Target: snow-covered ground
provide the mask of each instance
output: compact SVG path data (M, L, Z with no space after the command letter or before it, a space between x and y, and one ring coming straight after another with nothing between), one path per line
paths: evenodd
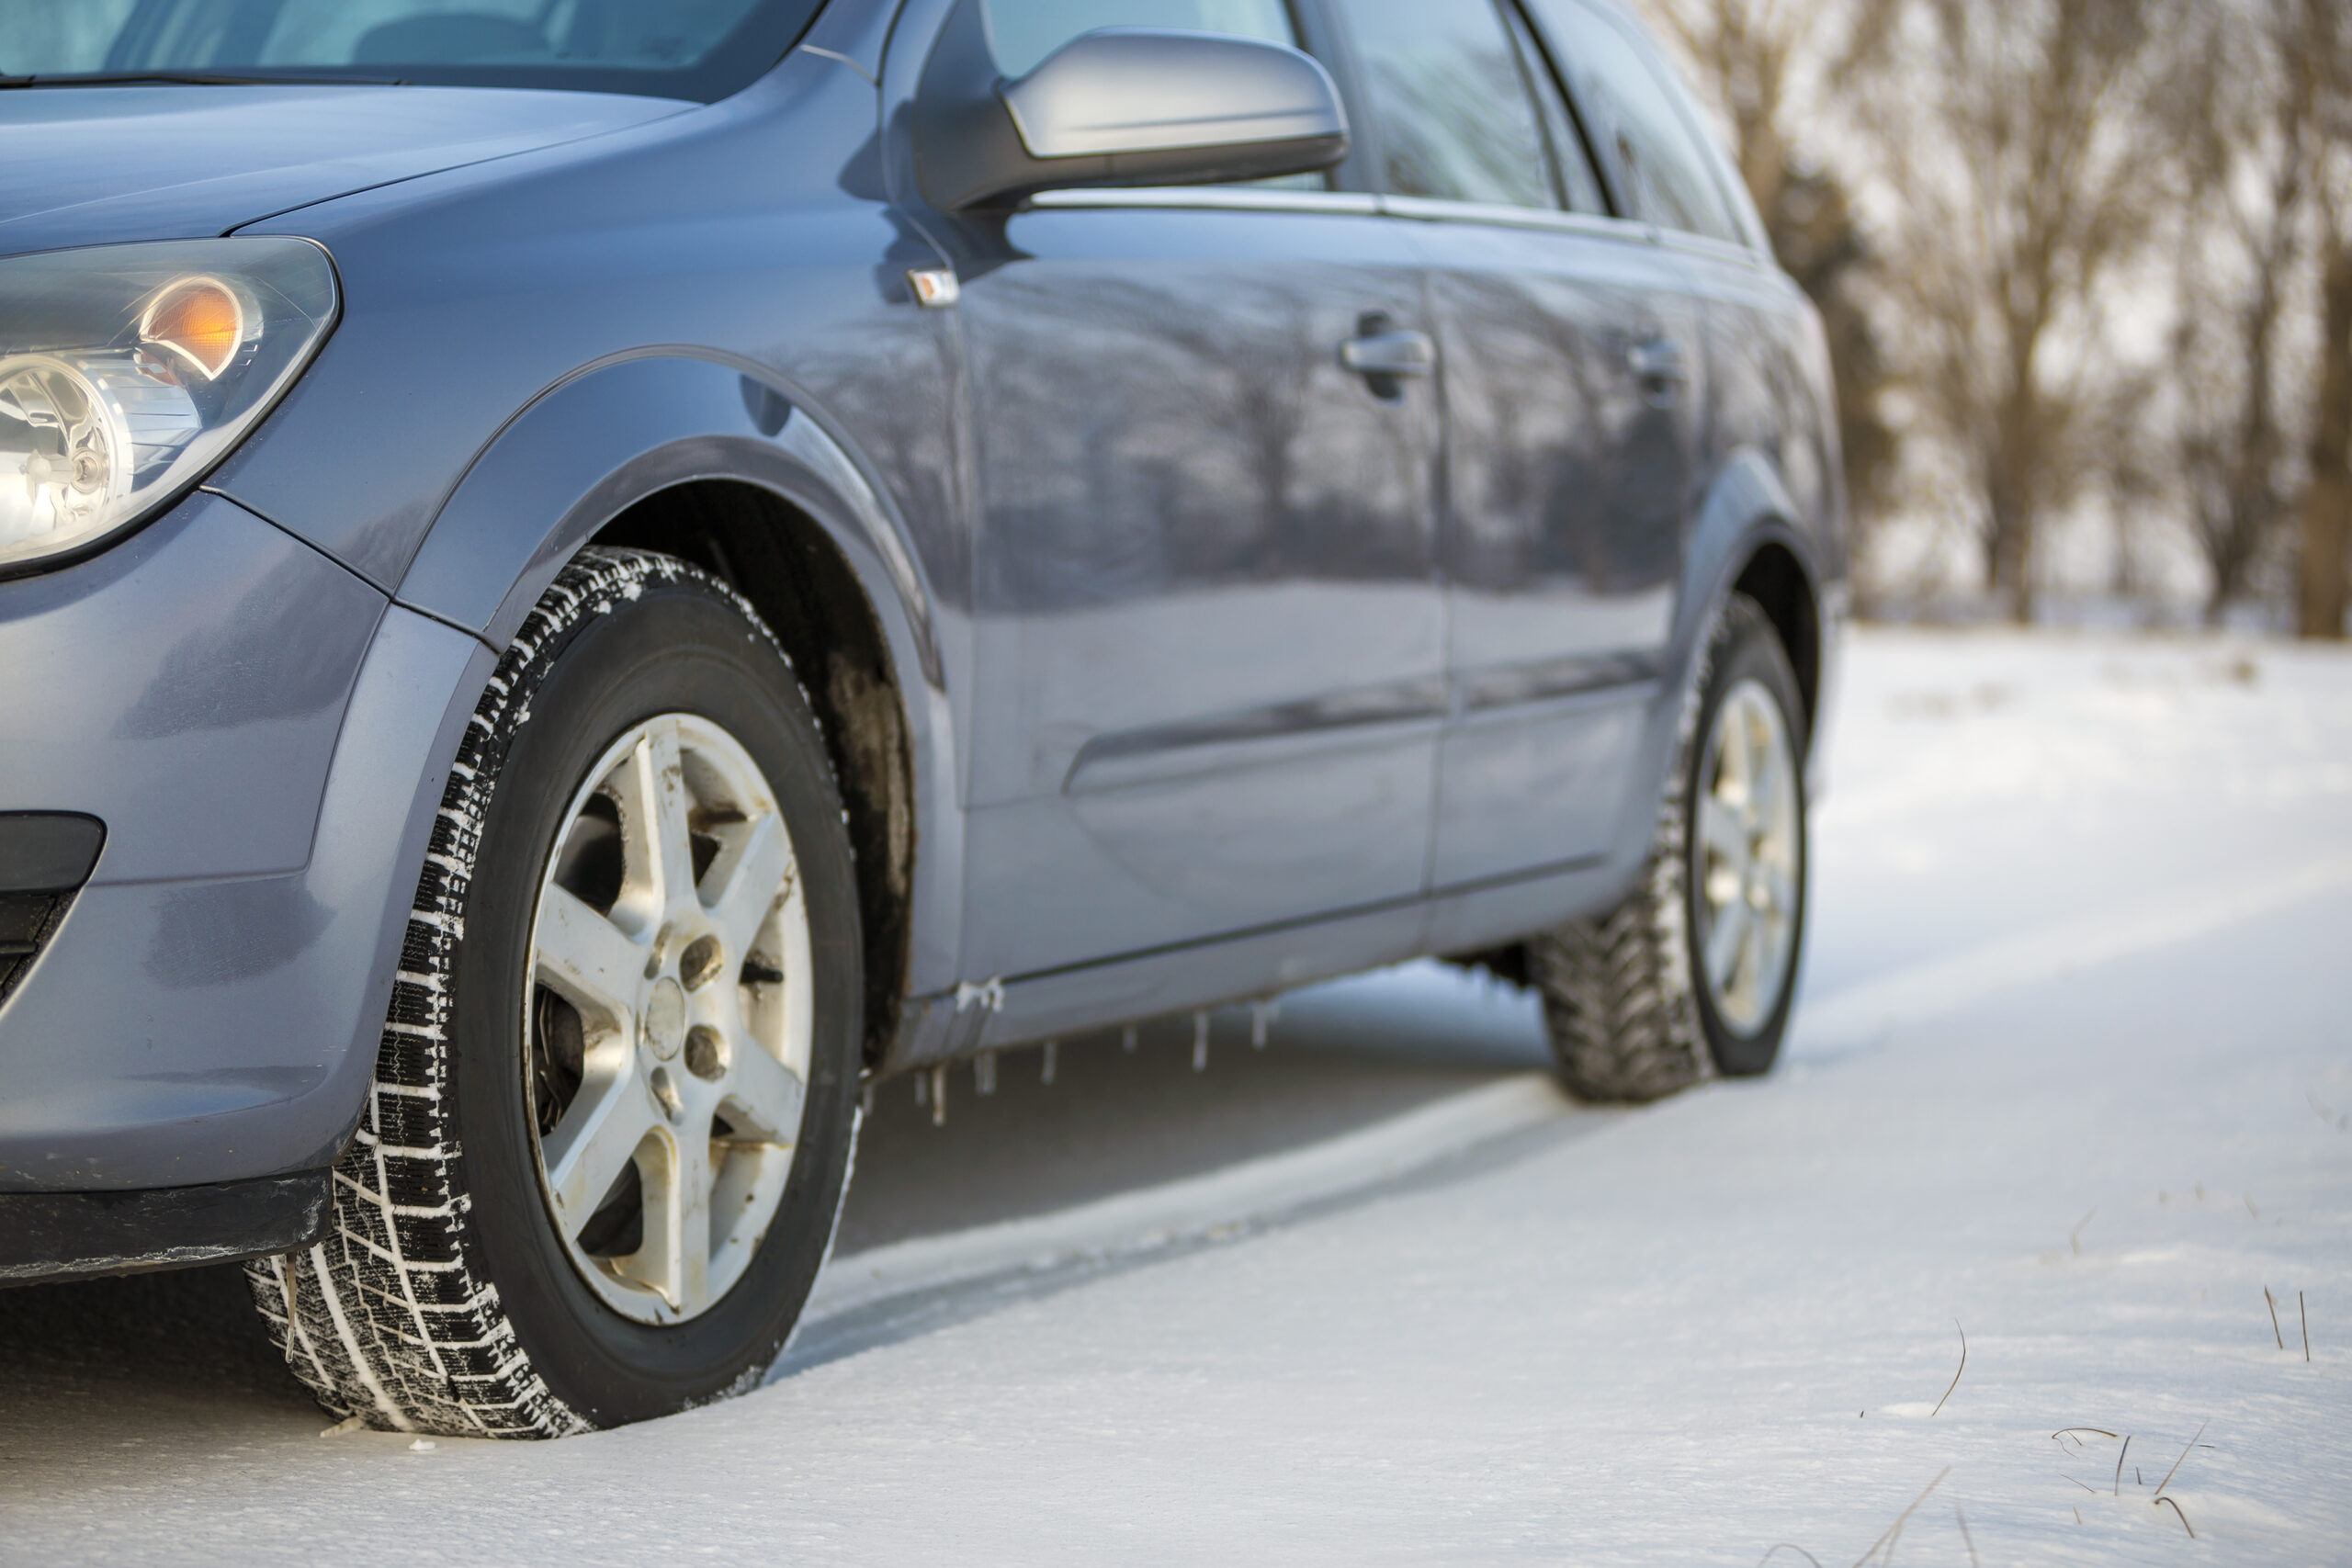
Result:
M2352 1562L2352 657L2276 645L1883 632L1852 642L1815 840L1817 886L1804 1010L1781 1071L1631 1113L1573 1109L1544 1081L1530 1004L1492 986L1424 965L1294 998L1260 1057L1239 1013L1221 1020L1210 1073L1194 1078L1182 1030L1065 1047L1056 1089L1013 1057L994 1100L957 1099L939 1134L897 1094L876 1115L840 1257L786 1366L755 1395L665 1422L544 1446L317 1436L325 1422L254 1361L217 1272L0 1297L0 1560L636 1562L675 1554L796 1562L1325 1561L1850 1563L1871 1549L1904 1563Z

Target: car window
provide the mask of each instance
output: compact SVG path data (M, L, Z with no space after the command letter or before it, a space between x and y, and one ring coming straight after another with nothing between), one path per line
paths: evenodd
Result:
M983 9L998 66L1009 76L1023 76L1068 41L1085 33L1108 27L1147 27L1232 34L1297 46L1297 39L1284 0L985 0Z
M1605 215L1610 209L1583 137L1554 78L1548 57L1514 6L1506 5L1505 16L1542 119L1562 207L1571 211Z
M1347 18L1378 132L1386 189L1398 195L1543 208L1556 206L1544 146L1510 39L1489 0L1344 0L1340 8Z
M1618 24L1573 0L1530 0L1578 101L1597 149L1637 217L1668 228L1737 243L1746 241L1714 179L1705 149L1646 54Z

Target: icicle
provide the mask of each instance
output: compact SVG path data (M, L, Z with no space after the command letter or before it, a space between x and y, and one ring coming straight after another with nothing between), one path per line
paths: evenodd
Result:
M931 1068L932 1121L934 1127L944 1126L946 1098L946 1067L944 1063Z
M982 1051L974 1058L973 1066L975 1094L981 1097L992 1096L996 1088L997 1065L995 1051Z
M1207 1064L1209 1017L1205 1010L1196 1010L1194 1014L1194 1033L1193 1054L1193 1070L1197 1073L1205 1071Z
M1252 1032L1251 1036L1252 1050L1262 1051L1267 1047L1269 1027L1278 1009L1278 1003L1272 1000L1261 1000L1252 1004L1251 1012Z
M1122 1049L1124 1054L1135 1054L1138 1046L1138 1030L1136 1024L1129 1023L1124 1027L1122 1037Z
M874 1103L874 1085L870 1077L863 1087L861 1096L861 1110L863 1114L870 1117L873 1112Z
M1048 1040L1044 1044L1042 1053L1041 1083L1049 1087L1055 1082L1057 1071L1058 1044L1058 1040Z

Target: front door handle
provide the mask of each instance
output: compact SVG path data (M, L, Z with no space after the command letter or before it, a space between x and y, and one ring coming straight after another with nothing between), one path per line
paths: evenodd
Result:
M1401 397L1401 378L1432 376L1437 369L1438 353L1434 340L1426 333L1395 328L1385 315L1373 313L1359 320L1357 335L1340 343L1338 355L1342 367L1365 378L1369 389L1385 400Z
M1686 354L1679 342L1661 335L1649 337L1634 344L1627 352L1627 363L1631 371L1642 383L1645 397L1655 406L1665 407L1674 400L1680 384L1688 380L1690 374Z

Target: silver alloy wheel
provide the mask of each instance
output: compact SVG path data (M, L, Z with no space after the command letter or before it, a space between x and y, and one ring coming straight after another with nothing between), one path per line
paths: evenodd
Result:
M743 746L715 723L673 713L638 724L603 753L566 811L534 915L531 971L523 998L526 1085L543 1191L559 1235L581 1274L613 1309L649 1325L683 1323L711 1307L741 1277L778 1211L798 1134L812 1045L810 931L790 840L772 788Z
M1745 678L1725 692L1707 739L1699 776L1694 852L1698 920L1696 948L1710 999L1721 1022L1736 1034L1754 1034L1774 1015L1787 984L1800 908L1798 797L1793 750L1781 709L1766 685Z

